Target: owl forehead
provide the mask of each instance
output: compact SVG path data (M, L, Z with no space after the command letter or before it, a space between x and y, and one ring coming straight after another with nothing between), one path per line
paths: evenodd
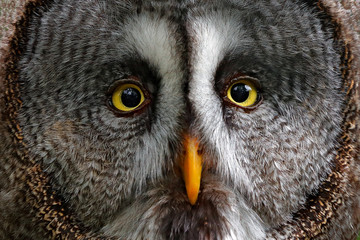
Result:
M143 60L149 64L151 68L155 69L157 73L161 78L167 80L162 83L170 86L175 85L183 82L184 73L182 71L184 62L182 54L182 43L177 39L176 28L168 19L160 17L159 15L148 12L143 12L143 14L129 18L125 25L125 38L131 52L136 52ZM122 43L117 47L123 48Z
M161 1L149 6L134 7L130 13L123 16L115 16L115 18L122 18L122 20L114 20L114 15L108 18L109 25L113 27L111 31L114 38L117 50L113 57L120 56L141 57L167 82L171 82L174 75L179 75L181 71L191 70L194 74L202 74L213 77L208 79L213 80L217 69L224 58L235 59L237 63L230 71L255 71L259 68L268 68L267 71L276 67L291 71L294 66L287 68L280 65L290 59L293 65L303 60L300 51L305 51L304 56L314 49L322 48L321 44L317 44L318 38L324 39L317 28L295 23L302 17L307 17L300 11L293 11L291 17L286 10L300 6L286 2L283 10L279 9L262 10L250 4L232 3L226 2L218 8L209 7L204 3L200 7L191 0L185 13L179 18L180 7L168 8L168 4ZM294 40L300 35L304 36L298 41ZM313 63L317 63L323 59L314 59ZM313 18L308 20L317 25ZM301 68L307 64L299 64ZM281 24L281 28L276 26ZM291 59L292 55L296 59ZM181 32L185 27L185 31Z
M250 40L245 33L241 33L241 28L238 27L239 23L230 16L215 13L209 16L203 17L190 17L186 22L178 21L174 21L160 15L160 13L143 11L142 14L131 17L127 20L124 29L125 38L131 52L135 52L141 56L151 67L155 68L160 76L167 82L172 80L167 78L167 74L173 74L185 69L184 65L187 61L192 66L185 66L196 70L201 69L204 74L202 78L213 79L207 74L214 73L225 55L240 46L249 45ZM183 26L180 25L185 25L186 32L179 32ZM118 48L124 48L120 44Z

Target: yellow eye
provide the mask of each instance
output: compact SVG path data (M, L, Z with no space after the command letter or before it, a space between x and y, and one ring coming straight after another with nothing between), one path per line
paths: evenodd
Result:
M257 89L251 81L243 79L238 81L237 81L231 85L230 86L227 91L227 98L233 103L241 107L250 107L256 103L258 102L258 94Z
M112 95L112 104L113 106L121 111L125 112L129 112L136 109L137 108L143 103L145 99L143 91L136 85L131 83L125 83L116 88Z

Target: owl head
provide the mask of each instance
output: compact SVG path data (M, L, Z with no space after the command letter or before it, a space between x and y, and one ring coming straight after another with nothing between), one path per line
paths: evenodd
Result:
M320 238L354 236L358 225L359 197L356 193L359 182L359 159L355 152L358 142L358 80L358 73L352 70L360 61L356 54L359 49L354 36L346 42L349 32L344 23L352 24L359 29L358 23L334 11L343 7L330 5L333 1L320 1L317 5L312 1L149 1L36 0L27 2L4 57L2 126L3 138L1 148L3 166L0 170L0 201L6 222L0 230L0 236L32 236L35 240L52 236L65 238L166 239L255 239ZM20 219L24 223L19 231L14 223ZM16 206L25 213L10 214Z

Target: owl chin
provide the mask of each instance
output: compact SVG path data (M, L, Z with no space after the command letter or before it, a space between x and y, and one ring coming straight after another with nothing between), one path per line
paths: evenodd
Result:
M202 155L203 151L199 150L199 142L185 134L184 149L183 161L178 161L180 171L175 170L176 176L168 177L163 181L150 186L148 191L138 197L110 223L103 228L103 232L128 239L249 239L261 239L265 237L265 227L257 213L251 209L240 194L226 184L219 175L215 173L202 162ZM204 164L205 169L201 169Z
M238 196L227 186L218 180L216 176L209 174L203 176L200 191L197 201L194 205L190 204L185 188L178 188L184 184L181 179L177 178L165 183L161 183L147 192L133 202L110 223L103 227L102 231L111 236L116 236L123 237L127 239L263 239L265 236L265 226L255 212L245 203L244 199Z

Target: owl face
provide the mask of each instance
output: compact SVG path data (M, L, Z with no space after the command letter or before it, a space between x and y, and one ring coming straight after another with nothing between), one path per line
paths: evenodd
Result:
M87 226L110 235L132 238L209 238L248 239L263 238L266 230L276 226L289 218L316 189L330 170L340 130L342 104L341 83L338 56L329 32L323 25L319 16L306 5L292 1L277 2L259 1L186 1L179 3L168 1L149 1L139 5L134 1L75 1L65 0L52 3L33 18L29 31L27 50L20 63L20 88L23 104L20 110L19 119L30 156L41 164L50 177L54 188L62 197L76 217ZM195 140L202 167L200 190L194 205L189 202L184 181L185 136Z

